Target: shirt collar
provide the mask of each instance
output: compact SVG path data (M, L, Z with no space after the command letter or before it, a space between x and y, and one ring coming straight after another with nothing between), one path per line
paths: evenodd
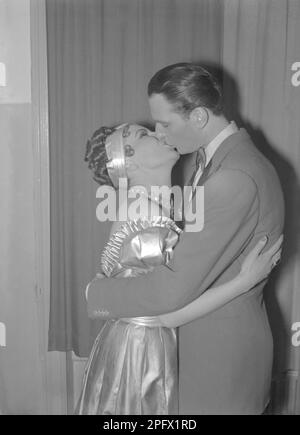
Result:
M210 142L208 144L205 148L206 158L206 165L204 166L207 166L211 160L213 156L221 144L230 136L235 133L239 130L235 122L231 121L229 125L228 125Z

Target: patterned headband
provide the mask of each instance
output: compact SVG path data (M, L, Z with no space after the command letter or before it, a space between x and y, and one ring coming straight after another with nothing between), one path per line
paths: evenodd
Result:
M119 178L127 178L125 156L124 143L123 139L129 136L129 124L123 124L118 126L114 132L110 135L105 145L108 161L106 165L110 179L111 179L115 187L118 188L119 186Z

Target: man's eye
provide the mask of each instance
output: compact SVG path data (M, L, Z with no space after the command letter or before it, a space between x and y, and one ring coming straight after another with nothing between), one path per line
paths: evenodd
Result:
M142 130L140 133L140 137L147 136L147 131L146 130Z

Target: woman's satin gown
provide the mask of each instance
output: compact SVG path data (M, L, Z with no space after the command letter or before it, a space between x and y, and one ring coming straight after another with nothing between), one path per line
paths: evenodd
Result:
M106 321L95 341L85 369L81 394L74 414L111 415L178 415L178 386L177 343L176 330L171 328L152 326L155 322L155 318L147 317L140 317L129 319L113 319ZM157 265L168 264L181 231L172 220L165 218L154 218L140 223L126 223L122 231L115 234L110 238L102 256L102 268L106 275L115 277L132 276L147 272Z

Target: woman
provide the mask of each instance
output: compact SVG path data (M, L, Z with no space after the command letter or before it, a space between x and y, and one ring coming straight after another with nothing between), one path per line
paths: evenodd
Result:
M280 259L282 238L266 253L260 254L267 241L265 237L246 258L237 277L231 281L215 288L210 289L195 301L178 311L155 317L132 318L108 320L96 339L87 364L83 382L83 388L75 414L103 414L107 415L122 414L178 414L178 388L176 327L212 312L238 296L246 292L268 275L273 265ZM87 145L86 160L94 173L94 179L101 185L111 184L117 189L122 188L120 178L128 180L131 199L136 192L147 201L147 214L140 219L113 222L110 239L105 248L101 258L102 270L106 276L121 277L130 277L149 272L158 266L168 266L173 255L173 251L180 239L181 228L168 216L168 210L160 204L159 199L150 194L152 185L171 187L171 171L179 156L173 148L161 145L159 141L150 131L139 125L127 124L114 129L102 128L96 131ZM126 195L126 202L119 202L119 212L129 212L132 204Z

